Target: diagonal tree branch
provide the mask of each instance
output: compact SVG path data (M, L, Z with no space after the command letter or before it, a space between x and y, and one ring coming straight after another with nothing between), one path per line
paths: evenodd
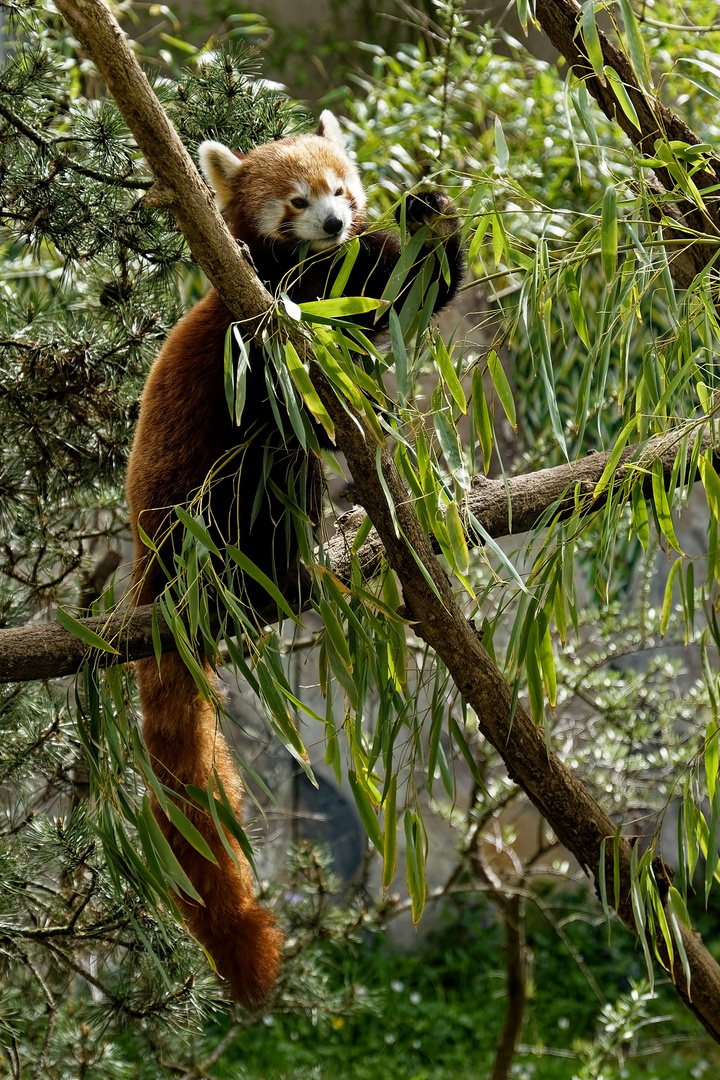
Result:
M579 780L548 747L544 733L537 728L521 704L514 705L511 690L456 603L449 580L438 563L407 496L389 450L385 447L380 463L385 485L380 484L375 459L375 440L360 417L350 418L324 379L316 374L314 382L333 422L354 479L358 497L372 519L392 565L401 581L407 614L414 620L416 629L443 660L464 698L476 713L481 733L492 742L505 761L510 776L522 787L568 849L599 881L602 843L615 835L615 825ZM89 52L140 144L154 173L169 189L168 199L182 228L187 224L192 251L237 317L257 318L267 309L267 297L201 188L197 173L166 119L115 22L101 0L56 0L56 5ZM713 1036L720 1041L720 968L697 935L681 926L680 932L690 967L693 985L688 986L677 951L671 974L680 995ZM621 838L618 849L621 884L618 915L637 932L630 903L631 845ZM613 895L612 883L606 893Z

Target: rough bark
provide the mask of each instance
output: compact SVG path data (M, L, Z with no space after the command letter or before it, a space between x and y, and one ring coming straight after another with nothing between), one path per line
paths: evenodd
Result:
M323 378L316 377L316 386L333 420L356 485L359 500L370 515L402 585L407 613L414 619L416 629L444 662L463 696L476 713L482 735L490 740L504 759L510 776L523 788L562 842L596 878L602 841L615 835L615 825L580 781L548 747L544 736L519 703L513 711L511 690L456 603L449 580L435 558L428 539L421 528L387 448L383 452L380 465L395 512L395 521L376 472L374 437L359 417L351 420ZM261 316L267 298L205 195L198 192L198 179L180 143L167 139L168 122L157 106L142 103L153 95L109 12L99 0L56 0L58 7L95 62L144 151L155 176L174 186L171 202L179 223L185 220L194 236L193 252L234 313L243 318ZM688 987L678 959L672 977L682 998L714 1037L720 1041L720 968L695 933L681 929L692 975L692 988ZM629 901L630 842L622 840L619 846L621 885L620 917L636 931ZM178 158L177 173L168 158Z

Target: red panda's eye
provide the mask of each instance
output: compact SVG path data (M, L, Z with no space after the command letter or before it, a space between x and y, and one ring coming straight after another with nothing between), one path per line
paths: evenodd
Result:
M305 209L309 205L307 200L301 197L295 197L290 200L292 206L298 209Z

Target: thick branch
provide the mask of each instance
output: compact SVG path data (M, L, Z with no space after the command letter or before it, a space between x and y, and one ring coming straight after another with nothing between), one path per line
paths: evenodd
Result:
M604 496L592 503L592 495L611 453L593 453L578 461L502 480L476 477L462 507L476 518L492 538L519 536L537 526L552 508L553 514L568 515L576 510L576 492L587 504L589 512L602 508ZM56 624L46 623L0 630L0 683L62 677L76 673L90 654L85 642ZM150 605L111 616L80 619L81 624L113 645L118 653L95 651L93 661L104 665L138 660L153 655ZM353 558L357 559L364 577L370 577L377 572L386 552L375 528L353 556L353 542L366 514L358 508L339 520L337 535L324 545L324 556L331 571L349 587ZM640 446L625 448L612 486L615 493L631 469L646 468L655 458L662 462L666 485L670 482L677 450L677 440L666 436ZM163 650L173 651L175 647L172 635L160 616L159 623ZM270 608L262 615L272 624L278 613ZM468 544L479 543L476 533L470 529L467 534ZM651 497L649 479L646 497Z
M544 736L520 704L513 705L512 692L455 601L450 582L435 558L387 448L380 459L387 492L394 505L394 516L376 471L374 437L360 418L350 418L323 377L316 375L315 383L333 422L354 479L359 499L370 515L402 585L407 611L419 632L446 665L459 690L478 717L480 730L504 758L510 776L524 789L568 849L597 877L601 842L614 836L615 825L576 776L549 750ZM158 179L176 192L174 208L179 223L191 216L192 250L234 314L254 317L260 314L265 296L203 191L193 166L169 125L109 12L99 0L56 0L57 5L94 59ZM683 941L692 973L692 1001L679 960L672 971L679 993L711 1033L720 1041L720 969L697 935L683 929ZM635 930L629 898L630 844L621 840L619 847L621 882L620 917Z

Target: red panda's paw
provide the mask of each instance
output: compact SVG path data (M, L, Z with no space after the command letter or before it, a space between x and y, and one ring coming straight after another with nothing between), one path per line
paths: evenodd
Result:
M433 236L445 240L459 232L459 221L455 204L450 197L437 190L428 190L413 194L408 194L406 201L406 219L408 230L413 233L426 224Z

